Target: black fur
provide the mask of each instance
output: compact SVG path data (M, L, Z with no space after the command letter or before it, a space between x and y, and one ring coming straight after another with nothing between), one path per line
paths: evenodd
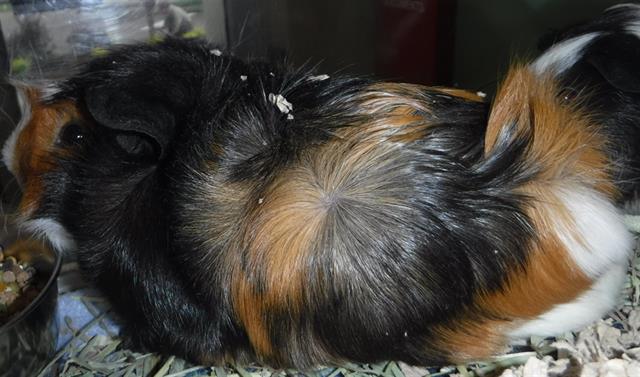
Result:
M76 239L81 267L108 297L127 323L126 333L138 347L182 356L195 361L221 361L227 355L243 362L257 358L274 365L304 367L348 359L365 362L392 358L419 364L446 362L453 356L432 329L454 323L473 310L472 295L502 288L507 272L522 267L527 259L526 240L533 238L523 199L510 190L536 175L536 168L521 159L530 141L525 136L502 135L492 153L484 158L483 146L488 106L426 89L415 100L427 103L431 112L419 114L430 127L426 136L396 151L378 170L354 172L356 184L371 181L377 192L401 201L401 207L377 207L364 200L341 201L331 214L339 226L328 227L313 246L307 288L313 301L305 302L300 316L281 309L267 313L264 318L276 354L264 357L253 353L246 334L230 305L229 266L215 264L216 256L225 254L224 239L212 246L210 240L193 236L193 229L208 229L202 218L220 211L208 200L212 188L236 183L250 185L254 201L282 170L301 163L303 151L338 140L341 129L361 126L385 114L368 114L359 108L372 81L334 76L327 80L309 80L311 72L210 54L211 47L201 42L168 40L159 44L124 47L90 63L84 73L66 81L52 102L69 97L77 100L96 127L90 127L79 145L66 146L74 153L57 156L61 166L47 177L44 198L36 216L56 218ZM282 94L295 106L291 120L268 100L268 93ZM267 289L261 275L268 267L245 268L257 293Z

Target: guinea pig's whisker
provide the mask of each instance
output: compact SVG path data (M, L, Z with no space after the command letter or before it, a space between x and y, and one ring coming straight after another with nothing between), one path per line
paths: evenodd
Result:
M247 25L250 17L252 16L250 11L245 14L245 16L242 25L239 32L237 40L233 46L232 45L231 51L235 51L236 50L242 45L246 42L250 40L249 36L246 36L245 33L247 29Z
M13 130L17 125L16 121L13 118L4 108L0 108L0 114L10 125Z

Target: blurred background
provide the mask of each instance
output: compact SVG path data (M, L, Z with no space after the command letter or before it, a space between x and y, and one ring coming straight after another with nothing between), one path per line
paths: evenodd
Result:
M391 80L458 87L493 94L499 78L511 61L536 56L539 42L570 25L587 19L620 2L606 0L253 0L0 0L0 68L3 76L26 81L56 80L68 76L79 63L105 53L110 45L139 41L154 42L170 34L186 38L206 38L224 49L232 49L238 56L277 59L287 56L295 64L318 63L321 73L346 72L373 76ZM0 142L4 142L19 119L20 112L15 92L4 80L0 87ZM10 207L17 196L17 190L3 165L0 172L0 185L4 208Z

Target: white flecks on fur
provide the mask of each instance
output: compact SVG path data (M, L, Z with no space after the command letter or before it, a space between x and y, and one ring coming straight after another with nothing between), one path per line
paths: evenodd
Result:
M2 158L5 165L14 176L17 176L17 174L14 156L16 151L18 137L21 132L29 122L31 118L31 105L24 90L18 88L18 99L21 112L21 119L5 143L2 150Z
M279 110L283 113L287 114L293 110L293 105L289 102L287 101L285 97L280 94L277 94L269 93L268 98L270 102L277 106Z
M586 46L598 36L602 34L598 32L590 33L566 40L556 44L535 60L531 65L534 72L539 75L546 74L551 74L556 75L560 74L577 62L581 57L585 50Z
M218 49L213 49L209 51L210 53L211 54L216 56L220 56L222 55L222 51Z
M246 75L241 75L240 77L241 81L246 81L248 78L248 76Z
M568 223L559 218L554 218L554 227L559 238L563 243L570 256L587 276L594 279L599 277L613 265L627 264L633 249L633 239L625 224L623 214L610 201L601 194L585 188L574 187L556 190L556 194L562 204L570 214L572 224Z
M540 336L549 336L558 335L565 332L581 328L601 318L619 303L622 291L622 287L626 277L627 264L617 264L612 266L597 279L590 289L571 302L555 306L554 308L538 317L527 322L509 333L510 338L523 338L535 335Z
M75 248L75 242L71 236L64 227L64 226L55 220L50 218L41 218L37 219L29 220L22 223L21 227L34 235L43 237L50 242L50 243L57 251L67 253L73 251Z

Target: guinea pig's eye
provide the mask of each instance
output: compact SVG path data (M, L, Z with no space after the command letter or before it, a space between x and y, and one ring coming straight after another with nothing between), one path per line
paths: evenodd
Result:
M130 157L147 160L148 159L156 159L158 154L155 144L146 136L136 133L120 133L115 136L115 141L118 147Z
M82 143L85 139L86 135L83 128L77 123L73 122L64 126L59 136L59 142L65 145L78 145Z

